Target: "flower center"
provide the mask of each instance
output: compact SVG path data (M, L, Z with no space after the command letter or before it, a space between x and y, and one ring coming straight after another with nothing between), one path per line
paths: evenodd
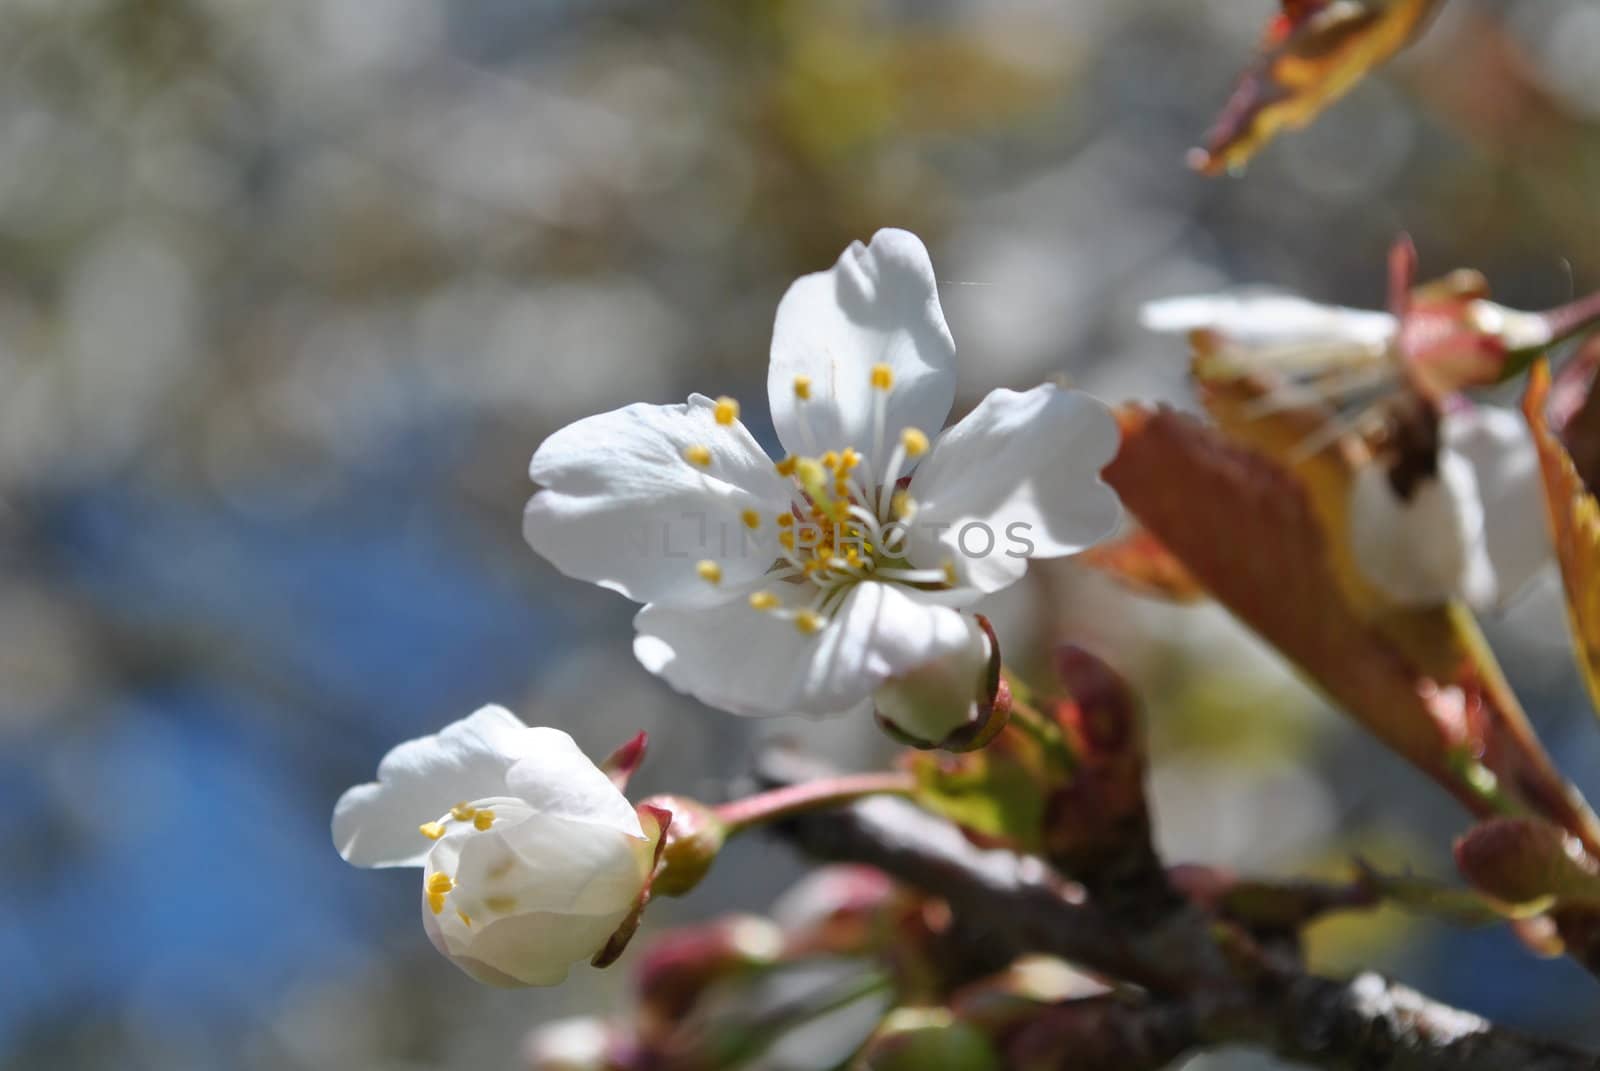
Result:
M793 385L805 454L791 455L776 463L777 472L793 482L794 492L789 509L770 518L778 529L779 556L766 576L773 586L750 594L750 607L789 620L804 634L818 631L856 583L868 579L899 584L926 591L948 590L957 583L953 561L933 569L913 567L905 557L916 503L900 483L902 472L930 450L928 435L916 428L904 428L880 470L875 462L884 456L887 395L893 390L893 371L887 364L877 364L869 372L874 403L871 457L853 448L820 451L806 410L812 399L812 380L797 375ZM697 573L709 584L721 583L722 568L713 560L698 562ZM744 526L758 531L768 520L753 509L742 514ZM726 398L718 405L717 420L737 412L737 405Z

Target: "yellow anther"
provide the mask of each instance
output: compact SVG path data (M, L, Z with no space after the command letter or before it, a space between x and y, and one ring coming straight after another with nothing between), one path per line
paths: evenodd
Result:
M722 576L722 570L719 564L710 560L702 560L696 564L696 570L700 578L713 585L720 583Z
M822 626L822 620L815 612L808 610L801 610L794 619L795 627L803 634L815 634Z
M517 901L515 897L504 895L486 897L483 902L486 908L493 913L500 914L507 914L515 910L517 906Z
M430 840L438 840L443 836L446 830L443 824L436 821L432 821L423 824L419 826L419 831L422 835Z
M844 472L848 472L859 466L864 457L852 447L844 450L840 457L840 463Z
M779 605L779 599L775 594L765 591L752 592L749 598L749 605L754 609L760 611L766 611L774 609Z
M477 830L482 831L488 830L494 822L495 818L494 812L489 809L481 809L475 815L473 821L474 826Z
M747 509L741 512L742 523L749 529L754 530L759 528L761 521L760 513L753 509Z
M812 382L810 376L798 375L794 377L793 386L795 397L800 400L809 400L811 396L811 390Z
M467 913L458 909L457 914L463 924L470 928L472 925L472 920Z
M430 892L426 894L426 899L432 913L436 915L442 913L444 907L445 899L445 894Z
M946 560L942 567L947 585L953 587L958 584L958 578L954 560Z
M779 461L774 465L778 474L785 477L789 477L795 474L798 463L798 459L792 455L790 455Z
M823 466L816 460L809 458L799 458L796 462L793 472L803 488L810 493L814 487L820 488L824 486L827 478Z
M837 469L840 463L840 455L835 451L829 450L823 454L820 460L824 468L831 471Z
M788 528L793 526L795 519L792 513L784 513L777 517L777 524L781 527Z
M687 447L683 452L684 459L690 463L702 468L708 467L713 457L709 448L701 444L695 444Z
M442 872L436 872L428 876L426 883L426 889L429 894L448 894L454 887L454 883L450 876Z
M735 399L724 396L717 399L714 409L714 416L716 423L722 426L729 426L737 421L740 411L739 403Z
M902 443L907 457L913 459L918 458L927 452L929 448L929 441L927 435L917 428L909 427L903 430L901 436Z
M915 507L915 503L908 491L896 491L891 497L891 514L896 519L903 519L911 514Z
M779 542L782 547L792 552L795 548L795 537L793 529L786 529L779 534Z
M879 363L872 366L870 382L873 388L882 391L889 391L893 384L893 371L887 363Z
M465 802L460 802L452 807L450 813L455 820L464 822L471 821L477 811L471 805Z

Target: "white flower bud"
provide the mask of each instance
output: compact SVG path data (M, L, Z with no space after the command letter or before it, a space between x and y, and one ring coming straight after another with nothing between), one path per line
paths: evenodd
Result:
M922 665L880 687L874 694L874 706L879 717L907 739L921 746L937 746L982 716L988 675L991 649L987 638L973 621L970 641L966 646L944 657Z
M422 911L425 930L435 946L462 970L483 983L506 986L559 984L572 964L599 953L637 904L653 867L654 847L625 797L563 731L525 726L506 710L491 705L433 735L401 744L379 763L378 781L350 789L337 803L333 820L334 841L344 859L360 867L422 866Z

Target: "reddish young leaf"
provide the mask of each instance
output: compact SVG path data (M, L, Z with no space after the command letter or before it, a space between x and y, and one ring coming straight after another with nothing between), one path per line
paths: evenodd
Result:
M1216 124L1208 134L1206 147L1191 152L1190 166L1210 176L1241 167L1281 130L1305 127L1323 110L1354 87L1373 68L1389 59L1418 34L1444 0L1345 0L1336 4L1306 0L1286 0L1283 13L1270 24L1259 60L1243 74Z
M1531 370L1523 408L1531 427L1539 456L1549 524L1565 586L1569 616L1577 655L1597 713L1600 714L1600 504L1591 485L1587 485L1559 434L1561 429L1552 426L1549 404L1551 381L1548 365L1542 360Z
M1141 594L1181 604L1199 601L1205 597L1205 590L1183 565L1146 529L1139 527L1113 540L1099 544L1082 553L1076 560L1104 573L1125 586Z
M1307 459L1293 470L1276 460L1295 433L1280 421L1241 421L1237 427L1256 439L1255 448L1227 440L1221 431L1173 410L1140 408L1123 412L1123 447L1105 475L1124 503L1219 601L1293 662L1372 733L1433 778L1479 815L1488 816L1510 801L1551 818L1593 844L1600 844L1595 820L1550 764L1468 614L1458 608L1395 610L1357 576L1341 534L1348 468L1335 449Z

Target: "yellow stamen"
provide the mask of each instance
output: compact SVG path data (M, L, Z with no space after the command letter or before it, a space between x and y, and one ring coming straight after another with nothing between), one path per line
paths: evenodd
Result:
M432 913L436 915L442 913L444 907L445 899L444 894L430 892L426 894L426 899Z
M475 815L473 821L474 826L477 830L482 831L488 830L494 822L495 818L494 812L489 809L481 809Z
M797 629L804 634L813 634L821 628L822 620L815 612L808 610L802 610L796 615L794 622Z
M472 926L472 921L469 915L465 912L458 909L457 913L462 922L469 928Z
M796 478L804 489L815 497L815 489L825 488L827 478L823 466L816 460L809 458L799 458L796 463L794 471Z
M887 363L878 363L872 367L870 380L872 388L882 391L889 391L893 384L893 371Z
M793 526L795 519L792 513L785 513L777 516L777 523L780 527L787 528Z
M955 564L951 559L944 562L942 567L945 575L945 580L948 585L954 588L958 583L958 578Z
M759 528L761 521L760 515L755 509L747 509L741 512L742 523L749 529L754 530Z
M775 594L765 591L756 591L749 596L749 605L754 609L760 611L766 611L776 608L779 604L779 599Z
M419 826L419 830L422 835L430 840L438 840L445 834L445 828L443 824L436 821L425 823Z
M840 462L843 472L848 472L859 466L863 458L861 454L852 447L844 450L841 455Z
M795 550L795 536L792 529L787 529L779 534L779 544L791 552Z
M793 387L795 397L800 400L809 400L811 396L811 388L812 382L810 376L798 375L794 378Z
M450 876L442 872L436 872L428 876L426 883L426 889L430 894L435 893L443 895L449 893L454 887L454 883Z
M777 462L775 466L777 472L780 476L789 477L795 474L798 462L797 458L791 455Z
M696 565L696 570L700 578L713 585L720 583L722 576L722 570L719 564L710 560L702 560Z
M710 449L703 444L695 444L686 448L683 452L684 459L690 463L702 468L709 467L712 457Z
M838 468L840 461L840 456L836 451L829 450L823 454L820 460L824 468L831 471Z
M915 506L915 502L907 491L896 491L891 498L891 512L894 519L903 519L911 514Z
M717 399L714 409L714 416L716 423L722 426L730 426L738 419L740 411L739 403L735 399L724 396Z
M469 804L465 802L459 802L451 808L451 816L458 821L466 822L472 820L476 812L474 808Z
M929 448L929 441L927 435L917 428L908 427L902 431L901 439L907 458L916 459L926 453Z

